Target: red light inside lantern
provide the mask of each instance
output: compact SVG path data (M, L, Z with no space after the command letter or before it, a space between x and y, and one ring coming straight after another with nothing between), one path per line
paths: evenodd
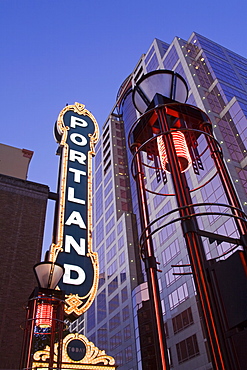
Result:
M37 308L36 321L36 325L42 328L44 328L51 327L52 325L53 307L51 304L47 303L40 303Z
M186 141L184 134L180 131L172 131L171 133L175 149L178 159L181 172L185 172L190 166L192 162L191 159ZM166 148L165 145L163 136L158 136L157 138L157 142L158 148L161 164L163 170L170 173L170 166L168 161Z

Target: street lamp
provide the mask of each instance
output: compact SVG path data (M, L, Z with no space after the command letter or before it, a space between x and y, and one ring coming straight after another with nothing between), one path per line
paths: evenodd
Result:
M168 70L157 70L149 73L143 76L138 82L134 88L132 98L133 98L133 102L137 110L142 114L150 108L151 102L158 103L159 98L163 99L164 98L183 103L187 100L188 94L188 90L187 85L183 77L176 73L172 71Z
M64 272L64 267L56 263L48 262L44 261L39 263L34 266L34 272L37 279L38 285L34 290L29 299L27 309L21 360L20 369L32 369L32 360L35 349L35 338L45 335L49 340L50 353L49 354L49 369L53 368L55 361L57 369L61 369L63 332L64 324L64 292L55 289ZM55 344L55 340L57 343L57 355L54 354Z
M208 277L207 262L201 236L221 241L225 240L230 243L234 241L227 237L223 238L218 235L199 229L193 202L185 173L192 164L196 175L204 167L198 152L198 137L204 136L218 175L224 188L229 203L228 208L239 232L240 236L238 243L246 247L247 226L245 217L224 162L221 150L212 133L212 125L207 115L199 109L185 103L189 94L185 80L174 71L158 70L145 75L137 82L132 95L134 105L141 115L131 128L129 134L129 146L133 154L132 173L136 181L142 233L140 241L141 251L146 270L149 293L154 315L153 325L156 336L156 356L159 369L169 369L162 311L161 307L157 275L157 268L152 239L154 222L150 222L146 194L145 171L143 163L143 152L147 158L155 157L156 173L163 171L163 180L167 181L166 172L170 172L178 208L172 212L178 211L180 217L173 222L181 221L182 231L186 244L198 297L200 302L213 365L215 370L223 370L236 369L230 346L222 327L221 313L217 309Z
M39 287L45 289L55 289L58 284L64 273L64 267L56 263L54 263L49 261L45 261L43 262L37 263L33 268L38 284Z
M147 277L148 287L152 312L153 310L152 319L154 335L157 366L158 369L170 369L164 327L163 316L161 304L157 274L157 264L154 253L154 249L152 240L149 236L150 232L149 223L149 213L147 203L145 188L145 181L142 169L142 160L140 151L140 147L145 140L144 137L151 134L152 129L148 124L145 116L144 121L140 120L131 133L131 150L134 155L134 159L138 197L139 203L141 225L146 237L144 250L144 260ZM150 73L139 80L133 91L133 102L137 110L142 114L148 111L158 104L164 103L164 99L172 100L173 98L183 102L187 99L188 91L187 86L183 78L179 75L171 71L164 71L158 70ZM167 156L162 136L158 136L159 148L164 168L168 168ZM136 142L135 137L141 135L141 141ZM159 132L159 128L153 127L154 131Z

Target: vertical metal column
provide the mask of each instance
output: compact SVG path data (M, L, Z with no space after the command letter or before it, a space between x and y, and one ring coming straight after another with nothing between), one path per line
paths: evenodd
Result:
M57 370L61 370L62 366L62 356L63 338L64 319L64 301L62 300L61 299L60 303L57 308L57 316L58 334L58 343L57 362Z
M64 305L64 301L61 300L56 298L52 297L50 303L53 304L53 313L51 330L50 339L50 349L49 368L52 369L54 368L54 361L55 363L56 361L56 370L60 370L62 365L62 355L63 329ZM57 360L55 361L55 345L56 339L57 339ZM57 338L56 337L56 332L57 334Z
M145 265L147 276L148 288L152 311L152 318L156 356L157 362L157 370L168 370L170 369L167 350L165 333L163 317L159 289L157 274L157 267L152 240L149 236L150 232L148 227L149 223L149 216L145 188L141 157L137 146L133 146L132 149L135 154L134 160L136 173L136 177L135 177L137 188L141 224L142 230L145 230L146 241L145 244Z
M183 234L185 239L190 260L193 275L197 291L203 314L210 350L212 357L212 362L215 370L235 370L234 366L231 365L231 361L228 356L228 351L220 325L219 319L216 315L215 308L213 304L213 300L209 285L207 281L206 266L206 259L203 244L199 235L196 233L197 229L197 223L195 218L189 217L194 210L189 207L185 207L192 204L191 198L186 178L180 170L179 164L171 134L169 133L163 136L166 148L168 160L171 168L171 175L178 205L180 209L180 217L187 217L182 223ZM157 113L162 133L163 132L171 131L167 121L164 109L158 109Z
M33 344L33 335L35 323L35 319L37 302L36 299L31 299L33 300L29 300L28 305L26 309L27 310L26 315L26 319L24 332L22 348L20 364L20 369L31 369L32 365L32 357L31 359Z
M55 341L56 325L57 307L58 306L54 307L53 305L52 320L51 330L50 337L50 345L49 362L49 370L52 370L54 365L54 355ZM53 300L51 299L52 300L48 303L51 305L53 304Z

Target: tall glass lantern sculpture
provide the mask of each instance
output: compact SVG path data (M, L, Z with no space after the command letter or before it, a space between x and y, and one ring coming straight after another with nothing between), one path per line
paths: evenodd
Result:
M169 367L157 275L157 263L154 253L152 237L163 227L168 227L173 223L180 223L189 256L191 270L200 304L213 367L218 370L234 370L239 368L231 338L225 334L229 327L223 309L216 298L217 293L215 287L217 285L210 270L203 244L203 238L210 241L215 240L220 243L224 241L233 244L233 249L241 248L240 255L242 267L246 270L247 222L224 162L221 147L213 136L212 125L208 116L201 110L185 103L187 99L188 91L186 83L180 75L171 71L163 70L157 70L143 76L137 83L133 91L133 103L141 115L131 128L129 135L129 146L133 155L132 168L132 174L136 181L142 233L140 240L140 251L146 270L150 299L153 309L154 320L153 324L156 335L157 362L160 369L168 369ZM193 203L192 196L199 189L189 187L187 175L192 169L197 176L204 169L203 162L204 155L208 150L216 168L212 178L205 177L205 182L201 182L200 189L216 177L222 184L228 204L218 204L216 212L213 208L216 203ZM162 196L176 196L177 208L169 212L169 216L173 215L173 220L166 223L167 214L161 216L150 223L147 199L147 192L156 193L148 188L145 179L145 172L149 169L155 171L158 178L165 183L171 178L173 189L173 194L161 194ZM233 220L238 231L238 238L233 238L206 230L201 227L203 217L216 214L222 217L228 217Z

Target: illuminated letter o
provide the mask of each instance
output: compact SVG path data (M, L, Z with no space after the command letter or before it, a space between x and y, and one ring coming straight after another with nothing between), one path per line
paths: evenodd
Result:
M78 133L72 133L70 136L71 141L75 144L81 146L85 146L87 143L87 139L82 135Z

